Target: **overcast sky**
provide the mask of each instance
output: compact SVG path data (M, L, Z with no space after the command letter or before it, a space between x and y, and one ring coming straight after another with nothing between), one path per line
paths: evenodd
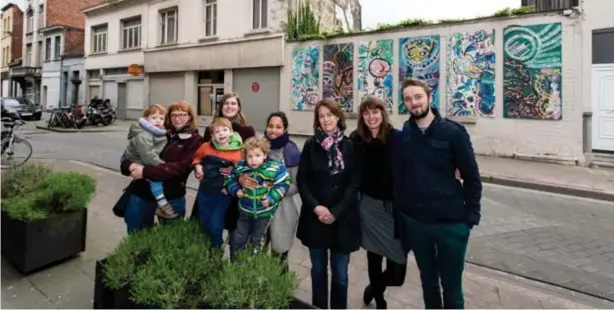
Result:
M359 0L362 5L362 12L363 28L375 28L378 23L382 23L393 24L403 20L419 18L433 20L442 19L469 18L490 15L500 9L507 7L519 7L521 0ZM17 3L23 9L25 0L0 0L1 7L10 2ZM192 0L196 2L200 0Z

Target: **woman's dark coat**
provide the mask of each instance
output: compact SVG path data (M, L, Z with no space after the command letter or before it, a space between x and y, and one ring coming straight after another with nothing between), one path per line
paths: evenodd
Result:
M360 173L358 159L353 142L347 137L341 141L340 149L343 155L345 168L340 174L330 175L327 152L311 137L305 143L301 156L297 179L297 183L302 204L297 231L297 236L307 248L328 249L343 253L352 253L360 248L360 218L358 210L358 189L360 185ZM322 223L314 212L314 208L318 205L322 205L328 208L336 217L336 221L330 225Z

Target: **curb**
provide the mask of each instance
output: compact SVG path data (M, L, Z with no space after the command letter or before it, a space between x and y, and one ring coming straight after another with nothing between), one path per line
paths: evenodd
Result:
M96 133L113 132L117 132L126 131L123 129L112 129L101 127L100 129L90 128L79 129L65 128L56 128L52 127L50 128L45 126L37 125L36 124L36 129L49 131L63 133Z
M486 183L494 184L512 187L528 189L558 194L568 195L605 201L614 202L614 192L607 192L595 190L551 184L539 183L531 181L514 179L490 175L481 175L481 180Z

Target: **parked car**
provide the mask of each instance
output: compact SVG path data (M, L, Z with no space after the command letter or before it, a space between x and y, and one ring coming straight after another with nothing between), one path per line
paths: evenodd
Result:
M40 120L42 116L42 110L41 106L34 103L24 98L4 98L0 99L2 103L5 108L12 108L18 113L21 118L27 119Z

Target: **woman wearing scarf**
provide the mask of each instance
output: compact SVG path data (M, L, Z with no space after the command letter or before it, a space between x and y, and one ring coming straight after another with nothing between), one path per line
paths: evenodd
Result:
M312 305L322 309L347 309L348 277L348 266L351 253L358 250L360 246L360 218L357 205L358 189L360 185L360 177L354 144L343 134L346 128L344 116L337 103L330 99L323 99L316 105L314 113L314 128L315 134L306 141L300 159L297 182L302 204L297 231L297 236L309 250L311 262L312 296ZM329 259L332 273L329 306L328 271Z
M271 247L274 252L280 254L282 260L287 262L288 253L293 243L299 217L300 209L294 201L295 195L298 194L298 188L296 184L296 177L301 154L296 144L290 140L288 129L288 120L284 112L275 112L268 116L265 137L269 140L271 147L270 158L284 163L288 172L292 178L292 183L288 191L281 202L279 207L274 216L269 229L269 239L271 243Z

